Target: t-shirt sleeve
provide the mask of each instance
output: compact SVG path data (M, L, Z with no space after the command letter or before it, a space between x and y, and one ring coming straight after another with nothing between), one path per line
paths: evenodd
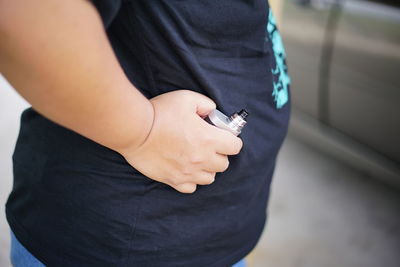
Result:
M103 22L104 27L107 28L115 17L119 10L121 6L121 0L90 0L94 5L98 11L100 15Z

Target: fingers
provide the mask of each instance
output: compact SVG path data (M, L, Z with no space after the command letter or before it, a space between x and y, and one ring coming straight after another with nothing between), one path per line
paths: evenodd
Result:
M229 160L227 156L218 153L214 153L216 154L212 157L211 156L204 167L203 167L205 171L211 172L214 173L219 172L223 172L227 170L229 166Z
M195 192L197 187L197 185L193 183L182 183L184 184L175 185L171 185L174 189L182 193L185 193L190 194Z
M215 180L216 173L214 172L205 171L201 171L196 177L196 183L200 185L207 185L212 184Z
M197 185L208 185L214 182L215 180L215 173L208 172L206 171L201 171L196 177L196 182L194 183L186 183L175 185L169 185L172 187L176 190L182 193L190 194L195 192L197 188Z
M227 156L216 153L214 157L209 162L205 169L194 174L188 174L188 177L190 177L190 182L179 184L170 184L174 189L182 193L193 193L197 190L197 185L207 185L212 184L215 180L216 172L222 172L226 170L229 166L229 161Z
M226 130L218 128L214 126L210 125L212 129L210 135L211 137L212 135L212 141L215 148L215 152L216 152L223 155L235 155L239 153L243 146L243 141L238 137L234 135L230 132Z
M216 109L216 103L210 98L204 95L197 93L196 94L197 96L195 97L196 109L196 113L202 117L204 117L209 114L212 110Z
M188 183L190 184L207 185L208 185L214 182L216 173L205 170L200 170L194 173L183 175L179 179L184 182L177 182L171 184L175 186L176 186Z

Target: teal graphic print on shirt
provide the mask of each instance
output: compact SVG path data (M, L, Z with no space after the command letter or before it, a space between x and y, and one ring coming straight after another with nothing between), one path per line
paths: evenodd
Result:
M271 71L273 75L273 91L272 95L277 108L280 109L288 102L289 98L289 86L291 81L288 72L286 62L286 55L281 36L276 25L276 21L270 7L269 12L269 18L267 28L268 35L267 36L272 43L272 48L274 53L275 63L272 67Z

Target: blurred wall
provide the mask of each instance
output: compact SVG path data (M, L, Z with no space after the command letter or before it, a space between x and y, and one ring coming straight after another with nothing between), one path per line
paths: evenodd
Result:
M0 75L0 266L3 267L11 266L9 262L9 242L10 238L9 233L9 228L5 216L5 203L12 186L12 158L11 158L18 135L20 123L20 116L22 111L30 105L8 84L8 82Z
M282 12L283 4L283 0L269 0L269 3L272 9L278 25L281 25Z

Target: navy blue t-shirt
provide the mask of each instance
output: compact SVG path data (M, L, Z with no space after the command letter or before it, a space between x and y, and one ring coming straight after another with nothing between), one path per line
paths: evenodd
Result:
M49 266L230 266L248 254L256 244L264 228L269 189L277 155L286 134L290 111L289 77L287 73L283 44L267 2L262 0L92 0L100 14L109 40L120 63L131 82L148 98L179 89L188 89L204 94L215 101L219 110L228 115L243 108L249 112L248 122L241 135L244 145L239 155L229 156L230 166L224 173L217 173L214 184L199 187L194 194L183 194L164 184L151 180L129 165L120 154L43 117L32 108L25 109L21 117L21 127L13 156L14 186L6 206L7 219L18 240L36 257Z

